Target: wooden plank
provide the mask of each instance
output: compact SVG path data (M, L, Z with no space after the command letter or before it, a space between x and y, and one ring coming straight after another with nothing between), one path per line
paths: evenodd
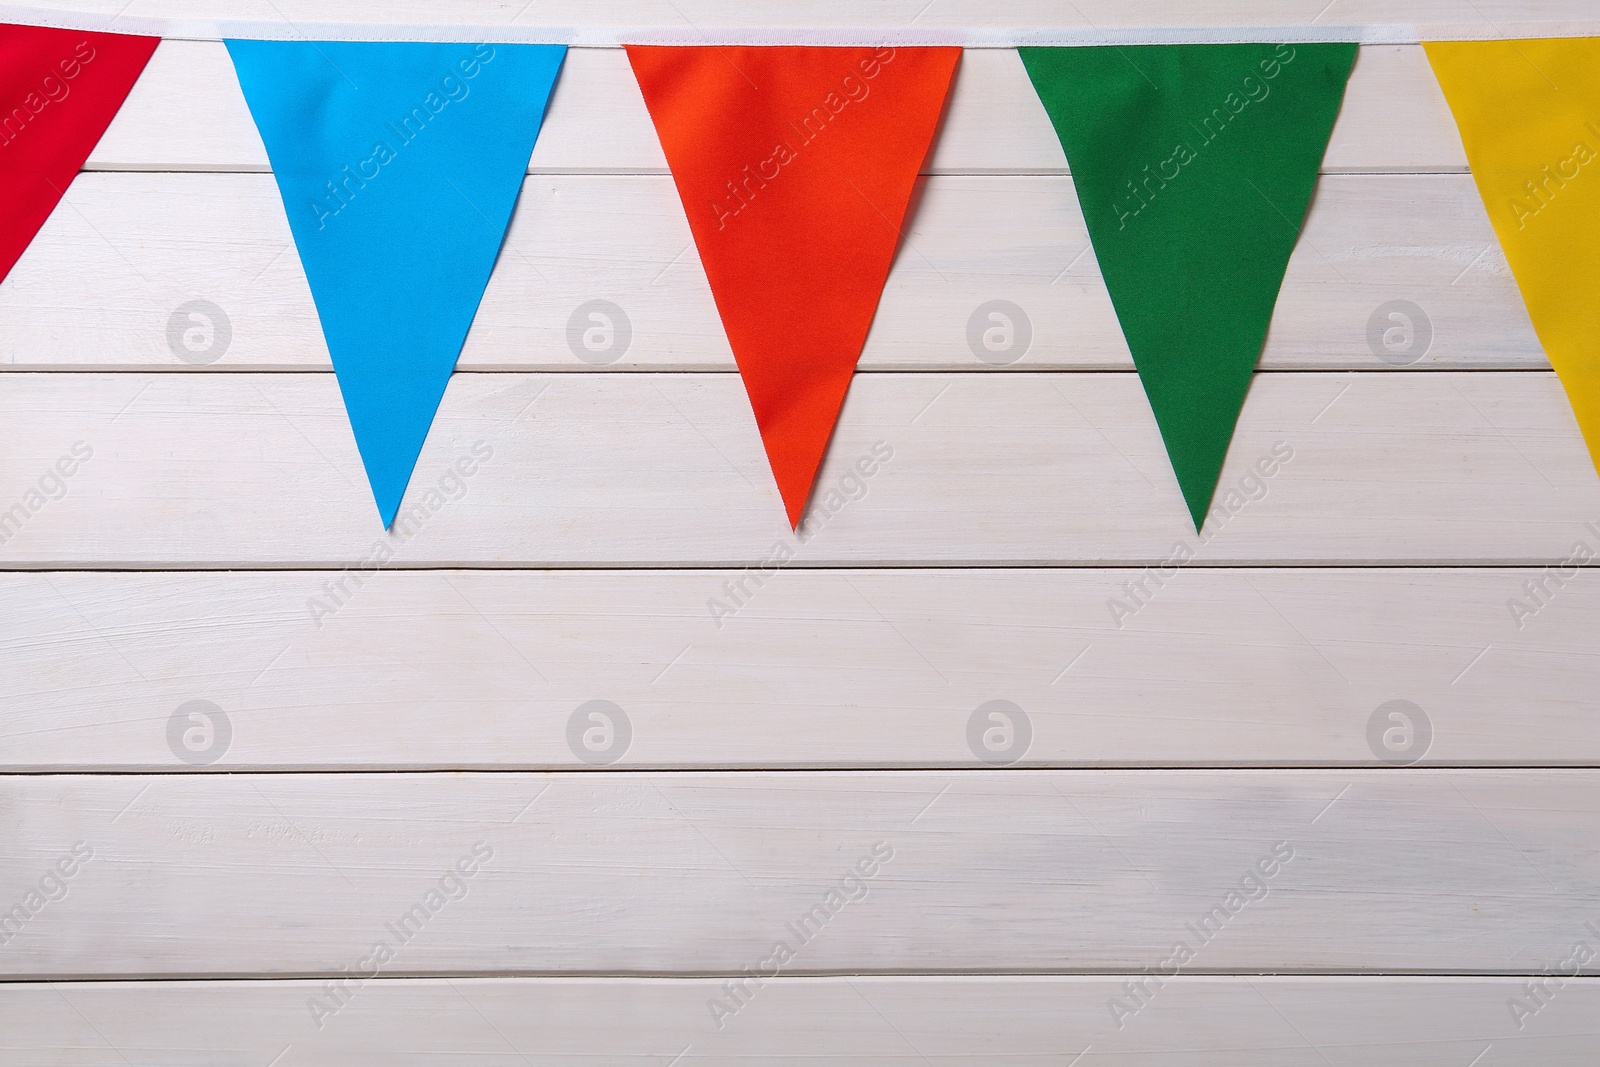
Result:
M1217 514L1196 537L1135 375L941 374L862 375L851 389L799 539L787 525L736 375L456 375L420 459L395 533L381 531L332 375L0 375L0 409L8 450L0 501L19 506L0 556L4 568L346 566L394 553L390 566L744 566L792 555L794 566L1159 564L1187 553L1203 564L1543 564L1563 562L1600 512L1600 485L1559 383L1551 373L1430 373L1420 374L1258 374L1221 477ZM62 490L48 474L66 456L75 471ZM71 456L76 442L93 457L77 466Z
M0 289L0 364L15 369L281 370L329 368L316 314L274 184L267 175L96 174L82 176ZM1470 178L1463 175L1325 177L1290 266L1261 364L1266 369L1541 368L1548 366ZM529 178L503 253L460 361L467 370L733 370L732 357L671 179L645 176L559 176ZM1131 369L1130 357L1094 258L1070 179L1057 176L949 176L929 180L860 361L863 370ZM597 299L613 302L628 325L626 348L594 352L583 346L584 308ZM983 331L996 323L982 310L999 299L1021 311L1010 349L992 353L982 346ZM219 326L192 336L194 300Z
M1122 976L860 977L769 979L718 1027L709 1005L725 1000L724 979L538 979L370 980L317 1026L310 1007L327 996L320 983L298 981L18 984L0 987L0 1042L12 1067L214 1067L219 1064L288 1067L432 1067L568 1067L573 1064L676 1064L680 1067L792 1063L886 1067L1027 1067L1078 1060L1084 1067L1139 1067L1155 1061L1180 1067L1301 1067L1309 1061L1340 1067L1460 1067L1490 1048L1486 1063L1531 1067L1590 1067L1600 982L1566 978L1519 1030L1507 1004L1528 1001L1523 978L1177 977L1118 1030L1107 1004L1127 996Z
M1590 713L1600 634L1600 588L1590 576L1518 570L1227 570L935 571L810 571L775 568L770 572L274 572L234 574L14 574L0 577L0 646L9 668L0 681L0 771L181 770L192 760L219 770L956 767L1017 766L1600 765L1600 719ZM569 721L604 726L580 709L607 700L628 728L586 747L569 736ZM190 728L190 702L228 727L185 750L168 725ZM986 744L981 730L1009 725L981 710L1004 700L1016 731Z
M1187 973L1533 973L1565 955L1600 909L1600 771L1325 771L694 773L11 776L0 779L5 900L18 900L80 841L67 896L39 907L3 947L11 977L319 976L360 964L387 937L390 976L737 973L789 943L786 973L1113 972L1159 966L1185 941Z
M268 171L269 164L221 42L165 41L88 162L87 170ZM1323 168L1328 173L1466 171L1466 162L1455 127L1420 46L1376 46L1362 48ZM620 49L574 49L569 52L530 164L532 173L667 173L666 162L625 55ZM963 56L943 127L927 164L928 173L1066 173L1066 160L1014 50L968 49Z
M1084 235L1064 161L1013 52L968 50L916 215L864 358L853 390L803 545L787 532L687 229L625 59L614 48L572 51L478 326L417 473L408 526L381 539L267 164L220 43L166 41L90 165L0 293L0 366L25 373L0 376L0 567L47 570L0 575L0 909L0 976L0 1003L0 1061L29 1065L842 1064L1583 1065L1594 1060L1597 983L1541 980L1600 942L1600 813L1591 689L1597 607L1586 573L1544 569L1600 542L1596 478L1473 192L1454 127L1418 47L1364 46L1262 363L1258 378L1204 543L1187 522ZM385 32L359 23L513 23L771 34L775 21L852 33L1106 32L1278 24L1414 37L1567 31L1593 4L1518 0L1122 2L831 0L773 10L719 0L550 1L522 13L485 0L277 0L269 5L45 0L46 7L205 36L205 19L256 18L286 36ZM967 342L970 316L996 298L1025 308L1034 339L1016 361L988 363ZM594 298L624 306L633 340L620 359L587 360L568 343L569 318ZM834 901L840 910L746 1006L723 986ZM406 915L420 927L345 1007L325 989ZM1418 305L1432 338L1416 358L1372 347L1390 301ZM1146 1006L1128 992L1204 920L1219 928ZM227 317L227 352L179 350L191 320L173 313L199 299ZM592 699L626 708L626 751L583 746ZM984 749L982 706L997 699L1030 736L1026 753ZM852 904L826 893L879 844L891 850ZM1395 699L1426 751L1382 749ZM75 573L62 567L230 567L247 573ZM790 550L746 602L725 587ZM1244 879L1275 846L1295 851L1269 878ZM1294 450L1269 479L1245 480L1280 444ZM1194 567L1106 569L1167 559L1192 545ZM395 552L366 582L338 569ZM444 879L482 841L473 878ZM70 878L46 880L82 841Z
M253 122L225 46L219 41L162 40L119 111L85 163L84 170L221 171L270 171L264 146Z
M1455 124L1421 46L1370 45L1361 47L1323 163L1323 173L1388 172L1467 172L1467 161Z

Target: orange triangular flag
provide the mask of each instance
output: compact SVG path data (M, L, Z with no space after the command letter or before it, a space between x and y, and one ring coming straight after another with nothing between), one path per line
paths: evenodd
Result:
M670 167L792 525L797 526L865 340L893 259L918 171L928 153L960 53L960 48L686 47L634 45L627 50Z

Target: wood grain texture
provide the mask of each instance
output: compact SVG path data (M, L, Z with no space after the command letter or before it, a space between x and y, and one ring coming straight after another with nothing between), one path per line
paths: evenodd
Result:
M625 57L613 47L570 51L499 263L393 536L378 525L272 178L215 25L242 19L278 36L482 36L461 26L575 25L585 35L935 35L992 46L1020 27L1099 41L1119 33L1324 32L1388 40L1597 31L1592 0L1075 0L832 0L781 6L717 0L550 0L524 10L492 0L45 0L44 10L203 39L166 41L64 201L0 293L0 792L0 1003L0 1060L32 1067L303 1067L315 1064L926 1064L1210 1067L1591 1065L1597 1048L1595 979L1567 980L1532 1017L1510 1013L1533 977L1569 968L1578 942L1600 950L1600 728L1592 696L1600 593L1587 569L1546 569L1600 545L1600 484L1483 215L1453 124L1418 46L1363 46L1261 362L1256 377L1204 539L1189 524L1087 241L1066 163L1013 50L970 47L801 540L788 531L684 217ZM967 341L974 309L1000 298L1025 310L1033 339L1011 363L986 362ZM601 298L625 309L632 342L611 362L589 362L568 341L574 309ZM307 1002L391 935L396 956L319 1028ZM782 938L796 955L720 1028L709 1003ZM1120 1025L1110 1008L1184 940L1197 946L1183 973ZM1030 741L994 769L975 710L1011 701ZM1428 738L1396 757L1373 739L1388 700L1413 701ZM1393 300L1419 307L1429 341L1398 354L1372 345ZM580 708L595 699L624 709L625 748L584 748ZM828 894L879 842L892 851L851 904ZM183 348L183 330L226 322L226 351ZM208 749L185 744L193 701L211 717ZM478 841L493 851L470 879L444 880ZM1254 884L1244 879L1279 842L1294 856ZM173 313L199 299L221 311L206 325ZM79 841L93 856L47 879Z
M1206 564L1560 563L1600 513L1600 484L1554 374L1432 372L1421 374L1259 374L1248 397L1203 542L1193 532L1136 375L864 375L852 386L800 538L788 529L736 375L456 375L444 399L393 534L379 527L333 375L0 375L0 418L9 428L1 502L20 504L0 553L3 567L343 567L393 552L389 566L744 566L791 554L795 565L1157 564L1187 552ZM76 442L93 451L54 500L39 496L39 483Z
M0 778L0 803L14 828L0 843L12 900L79 840L90 850L64 898L45 906L4 945L6 974L16 977L322 975L362 960L388 935L390 975L736 973L765 959L781 939L794 955L785 973L1127 972L1160 962L1186 941L1189 973L1272 970L1392 973L1534 972L1568 952L1600 908L1600 772L1554 770L1094 772L1009 770L933 773L696 773L31 776ZM432 892L451 894L406 928L387 929ZM475 873L439 882L476 855ZM817 905L827 914L791 931ZM827 896L841 883L856 901Z
M1017 765L1083 767L1439 764L1600 765L1600 720L1590 712L1600 629L1600 584L1591 576L1520 570L1189 570L1169 575L1128 570L1022 571L353 572L273 572L249 574L16 574L0 577L0 639L9 667L0 683L0 768L10 772L184 769L168 740L168 723L190 700L210 701L228 717L232 733L210 756L216 770L467 769L587 769L567 735L588 700L612 701L631 724L626 738L596 739L594 754L612 768L982 767L968 728L990 700L1012 701L1030 739L996 740L997 758ZM1390 700L1412 701L1423 724L1387 751L1369 730ZM1543 582L1540 607L1523 584Z
M15 369L281 370L330 368L316 313L274 183L267 175L97 174L82 175L0 290L0 365ZM1291 262L1260 366L1268 369L1543 368L1548 366L1469 176L1326 176ZM508 239L459 362L464 370L733 370L733 360L671 179L646 176L537 176L527 179ZM928 180L862 354L862 370L1131 369L1132 363L1091 248L1070 178L1056 176L946 176ZM577 309L598 298L620 306L629 324L626 346L594 356L570 334ZM1000 298L1021 307L1029 339L990 358L968 335L991 325L978 308ZM208 300L227 323L228 338L184 345L185 305ZM1379 309L1409 301L1406 319L1390 319Z
M276 1067L557 1067L589 1063L723 1067L752 1064L1014 1067L1067 1063L1081 1052L1080 1067L1304 1067L1460 1067L1490 1048L1481 1062L1503 1067L1590 1067L1596 1040L1592 1021L1600 1007L1600 982L1571 980L1519 1031L1506 1004L1523 996L1526 979L1179 977L1119 1030L1112 1022L1107 1003L1125 995L1123 978L1087 977L860 977L772 979L718 1029L707 1003L726 997L722 979L480 979L371 981L318 1029L307 1004L325 994L320 983L305 981L0 985L0 1043L11 1067L259 1067L277 1060Z
M165 40L87 164L89 170L267 171L270 167L224 47L220 42ZM1466 162L1456 129L1420 46L1368 46L1361 50L1323 166L1326 173L1411 172L1466 172ZM621 49L572 49L567 55L529 166L532 173L667 173L667 165L630 67ZM928 173L1066 173L1067 164L1046 115L1014 50L968 49L962 57L942 127L925 167Z

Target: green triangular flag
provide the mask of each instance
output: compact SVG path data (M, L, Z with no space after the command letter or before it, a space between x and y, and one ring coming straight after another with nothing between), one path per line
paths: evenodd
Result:
M1197 531L1203 524L1358 48L1356 44L1021 47L1020 56L1065 150L1096 256Z

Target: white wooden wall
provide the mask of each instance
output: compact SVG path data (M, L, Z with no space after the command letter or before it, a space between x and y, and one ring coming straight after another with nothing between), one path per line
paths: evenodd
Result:
M1580 975L1600 952L1600 578L1546 570L1600 544L1600 483L1495 243L1418 40L1440 32L1521 33L1595 17L1588 0L1322 0L733 3L729 0L295 2L59 2L53 18L258 19L313 36L316 22L618 27L964 32L1359 27L1364 46L1219 491L1235 508L1194 535L1097 271L1059 146L1012 50L972 48L818 487L823 496L875 445L894 454L800 542L788 529L682 213L625 57L613 47L570 52L496 273L411 485L409 533L380 530L265 156L218 41L166 41L78 181L0 290L0 511L78 448L78 469L0 550L0 911L38 891L52 898L0 942L0 1061L10 1067L616 1064L1267 1065L1588 1066L1600 1060L1600 982ZM995 298L1025 309L1034 339L1005 366L978 360L965 342L971 311ZM567 345L568 316L592 298L624 308L633 340L611 363L584 362ZM1420 308L1429 342L1399 353L1372 346L1368 320L1396 299ZM174 310L209 303L229 340L195 352L168 335ZM373 979L348 977L418 904L424 917ZM580 741L593 700L618 722L608 748ZM996 700L1015 728L997 753L980 743ZM781 939L795 949L779 977L750 982ZM1179 939L1198 947L1178 977L1156 982ZM475 448L490 456L458 484L447 471ZM1290 453L1270 480L1246 480L1273 450ZM1194 562L1150 580L1181 546Z

